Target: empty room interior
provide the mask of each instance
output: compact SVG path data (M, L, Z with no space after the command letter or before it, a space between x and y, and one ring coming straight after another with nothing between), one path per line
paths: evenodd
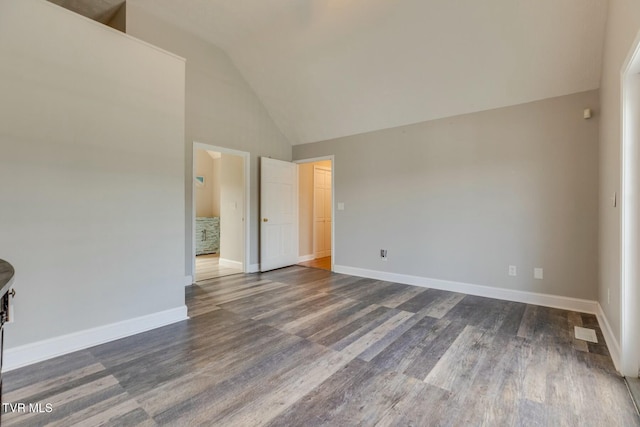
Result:
M0 385L2 426L81 425L393 426L640 425L636 404L640 391L640 6L639 0L401 0L281 0L213 1L191 0L0 0Z

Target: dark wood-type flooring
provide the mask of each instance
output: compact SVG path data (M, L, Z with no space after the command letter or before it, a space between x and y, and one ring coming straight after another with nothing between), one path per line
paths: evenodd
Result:
M298 266L262 274L238 275L217 279L187 288L187 302L191 319L17 370L6 374L4 402L51 403L52 413L5 413L2 425L125 425L340 426L370 425L389 426L639 426L640 422L622 378L616 374L595 316L560 310L342 275ZM600 345L573 339L573 325L596 329Z

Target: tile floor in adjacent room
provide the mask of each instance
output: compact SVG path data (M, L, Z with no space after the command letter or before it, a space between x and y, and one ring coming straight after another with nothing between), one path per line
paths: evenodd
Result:
M242 269L238 268L227 267L219 264L219 254L210 254L208 255L202 255L196 256L195 268L196 272L195 276L196 278L196 282L221 277L242 273Z

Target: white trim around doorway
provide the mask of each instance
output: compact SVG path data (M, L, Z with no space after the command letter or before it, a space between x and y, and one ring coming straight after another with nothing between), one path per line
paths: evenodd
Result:
M243 219L244 223L243 232L243 239L244 243L242 272L246 273L251 272L250 257L250 215L251 211L250 206L250 152L241 151L194 141L192 149L192 182L195 177L196 150L202 150L213 151L238 156L243 159L244 193L244 206ZM192 228L191 232L192 238L191 259L192 265L191 270L195 278L196 237L195 232L196 204L195 187L192 183Z
M640 151L640 125L637 120L640 108L640 33L639 32L623 65L620 76L621 102L621 163L622 167L621 188L621 221L620 240L621 244L620 285L621 328L620 357L619 369L623 375L637 378L640 370L640 334L637 326L640 321L640 286L637 282L640 278L640 267L637 260L640 255L640 240L637 235L640 225L640 187L637 180L640 175L640 163L637 159Z

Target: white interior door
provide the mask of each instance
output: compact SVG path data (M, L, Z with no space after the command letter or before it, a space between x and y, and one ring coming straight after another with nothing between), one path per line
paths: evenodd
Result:
M331 193L331 170L320 166L314 166L314 254L315 258L319 258L331 256L331 249L332 209L331 202L332 198Z
M297 165L293 163L261 157L261 197L260 206L261 218L260 227L261 236L260 271L267 271L296 264L298 256L298 178Z

